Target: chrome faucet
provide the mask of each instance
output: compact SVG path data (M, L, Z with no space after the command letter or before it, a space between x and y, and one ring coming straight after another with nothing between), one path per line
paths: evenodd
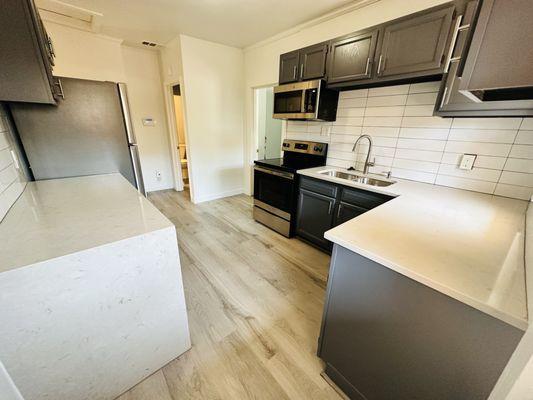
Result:
M367 154L363 170L363 174L367 174L370 166L374 166L375 164L375 159L371 163L369 160L373 144L371 136L366 134L362 134L356 141L353 146L352 151L353 152L355 152L356 147L360 140L365 139L367 139L369 143L368 153ZM354 167L349 168L349 170L356 170L355 165L354 166Z

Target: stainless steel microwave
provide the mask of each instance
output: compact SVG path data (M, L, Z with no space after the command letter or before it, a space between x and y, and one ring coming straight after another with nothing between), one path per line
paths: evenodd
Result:
M274 88L274 105L273 118L277 119L300 120L331 121L335 121L336 117L339 92L325 87L325 81L321 80L313 80L280 85Z

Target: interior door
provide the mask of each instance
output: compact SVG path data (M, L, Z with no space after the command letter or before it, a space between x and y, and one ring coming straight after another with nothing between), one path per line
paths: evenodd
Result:
M322 78L325 75L327 51L328 47L326 43L315 45L300 50L300 80L306 80Z
M298 81L299 77L298 75L299 61L299 50L280 55L279 80L280 84L293 82Z
M328 79L328 83L333 83L370 78L372 73L372 67L379 31L378 29L364 33L358 33L357 35L334 40L330 46L329 62L327 71Z
M429 12L423 12L416 16L403 19L385 26L383 36L383 40L379 57L377 72L378 76L405 75L424 72L431 74L442 73L444 61L444 53L453 17L455 6L451 4L445 8Z

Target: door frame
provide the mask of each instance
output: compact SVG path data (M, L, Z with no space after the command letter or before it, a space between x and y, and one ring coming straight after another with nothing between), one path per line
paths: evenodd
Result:
M249 132L248 142L248 145L246 150L247 154L246 160L250 163L245 167L249 168L253 168L254 161L257 160L258 139L259 129L257 107L257 101L256 90L278 86L278 82L251 87L252 110L251 111L251 128ZM286 137L286 123L282 123L281 141L283 141ZM253 171L250 175L250 195L253 195Z
M176 81L169 82L164 84L165 102L169 131L169 139L174 184L174 190L179 191L184 191L184 186L181 165L181 160L178 149L177 130L177 122L174 108L173 89L174 86L179 85L181 93L184 134L186 142L187 166L189 177L189 187L191 200L194 204L194 186L192 175L192 162L190 148L190 142L188 133L186 113L186 102L184 94L184 86L181 78Z

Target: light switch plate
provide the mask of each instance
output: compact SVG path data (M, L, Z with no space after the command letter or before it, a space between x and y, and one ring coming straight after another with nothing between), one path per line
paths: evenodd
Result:
M476 154L463 154L459 166L460 169L467 170L472 170L477 156Z

